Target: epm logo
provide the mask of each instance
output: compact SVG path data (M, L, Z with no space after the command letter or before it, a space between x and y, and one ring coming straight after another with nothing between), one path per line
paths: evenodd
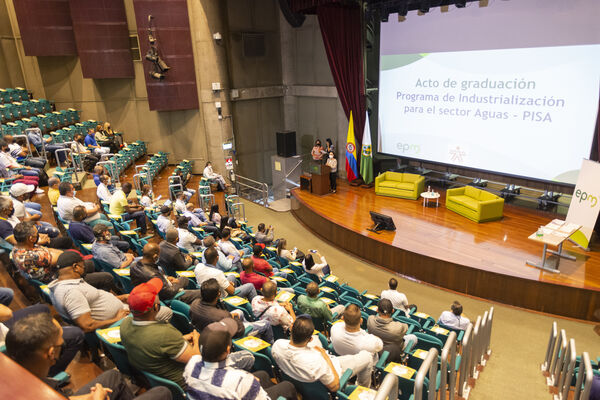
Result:
M399 151L405 154L407 153L418 154L419 154L421 149L419 144L415 144L401 143L397 143L396 146Z
M582 189L578 189L575 191L575 195L579 200L579 204L583 201L589 201L590 203L590 208L591 208L595 207L598 201L598 197L581 190Z

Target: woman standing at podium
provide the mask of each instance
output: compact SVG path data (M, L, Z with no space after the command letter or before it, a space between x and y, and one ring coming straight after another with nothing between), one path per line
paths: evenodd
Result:
M311 151L311 154L314 161L319 164L322 162L324 154L326 154L326 153L322 146L320 139L317 139L314 146Z
M332 193L336 193L337 183L336 181L337 177L337 160L334 155L333 151L330 151L326 163L326 165L330 167L331 168L330 175L330 189Z

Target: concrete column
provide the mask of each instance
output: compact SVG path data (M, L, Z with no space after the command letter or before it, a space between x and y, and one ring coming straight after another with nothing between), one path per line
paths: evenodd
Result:
M292 92L292 88L295 84L294 60L295 54L295 43L296 37L293 32L291 27L281 12L279 10L280 39L282 78L282 84L284 88L283 109L283 116L284 128L287 130L295 130L298 124L297 117L297 98Z

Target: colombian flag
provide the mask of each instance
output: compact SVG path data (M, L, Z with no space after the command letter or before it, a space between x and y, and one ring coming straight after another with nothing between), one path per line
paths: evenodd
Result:
M358 178L358 172L357 165L358 167L357 159L356 144L354 132L354 126L352 112L351 110L349 121L349 124L347 136L346 153L346 166L347 178L350 182Z

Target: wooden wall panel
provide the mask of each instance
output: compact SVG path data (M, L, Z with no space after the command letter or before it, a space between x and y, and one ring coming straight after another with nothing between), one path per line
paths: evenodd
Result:
M69 0L13 0L16 14L26 56L59 56L76 55L77 51L69 5Z
M82 71L85 78L99 79L104 78L134 78L134 71L132 57L129 44L129 34L123 0L69 0L71 15L77 48L81 62Z
M199 108L189 19L186 0L134 0L134 6L141 52L144 68L149 105L150 110L163 111L195 109ZM143 58L150 47L147 39L148 17L151 13L154 17L154 24L157 34L159 53L171 69L168 72L165 79L157 80L149 76L153 64Z

